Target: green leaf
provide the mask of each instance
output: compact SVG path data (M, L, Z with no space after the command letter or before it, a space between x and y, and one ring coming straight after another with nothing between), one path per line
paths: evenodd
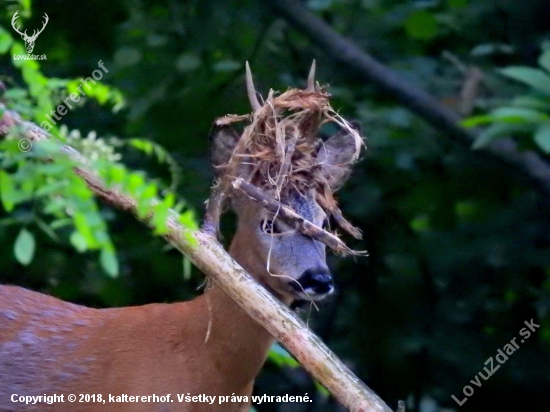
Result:
M16 193L14 184L12 178L9 174L4 171L0 170L0 199L5 210L8 212L12 211L14 207L16 199Z
M527 108L519 107L503 107L493 111L491 114L498 121L512 123L540 123L540 122L548 119L550 116L537 110Z
M185 281L189 281L191 278L192 263L184 254L182 259L183 263L183 277Z
M425 10L417 10L407 17L404 25L407 35L412 38L423 40L428 40L436 36L438 32L438 24L434 16L429 12Z
M550 72L550 50L546 50L546 51L542 53L538 60L538 64L543 68Z
M119 49L114 53L114 61L117 66L124 67L132 66L140 62L142 58L142 54L140 50L136 48L128 47L123 47Z
M241 63L238 62L233 60L228 59L217 62L212 66L213 70L219 72L223 72L236 71L241 69Z
M24 10L23 14L24 13L30 13L31 5L31 0L20 0L20 4Z
M176 61L175 65L177 70L181 72L190 72L195 70L200 67L202 63L200 58L196 54L192 53L185 53L180 55Z
M107 168L108 175L107 177L109 184L113 184L111 185L118 184L124 182L126 175L126 169L121 165L115 164Z
M168 228L167 227L167 222L166 222L168 215L169 211L169 207L163 202L162 202L155 205L153 218L151 222L154 227L154 235L161 235L167 233Z
M34 235L30 232L23 228L20 232L16 239L14 246L14 253L16 258L18 262L25 266L29 264L32 260L35 252L35 240Z
M139 150L140 150L149 155L153 152L153 146L152 142L147 140L134 138L129 140L129 144Z
M479 149L485 147L489 144L496 138L503 136L512 134L516 132L528 132L532 129L532 125L524 124L496 123L490 126L481 133L476 139L472 145L471 149Z
M429 230L430 228L430 221L429 216L428 216L424 214L420 214L411 220L409 224L411 228L412 229L416 232L424 232Z
M82 234L77 231L74 231L70 236L69 241L70 239L70 243L74 246L77 251L81 253L85 252L88 248L88 245L86 240Z
M546 153L550 153L550 122L546 122L541 124L537 130L534 136L534 140L541 149Z
M11 35L6 31L0 28L0 54L5 54L10 48L13 42L13 39Z
M80 212L76 212L73 217L74 224L79 233L83 236L89 248L98 248L98 244L93 234L90 224L87 219L89 215Z
M473 116L465 119L460 122L460 124L464 127L476 127L480 125L491 123L495 120L493 116L491 115L480 115L476 116Z
M68 218L61 218L55 220L50 223L50 227L55 230L56 229L58 229L64 226L70 225L72 223L72 219Z
M320 382L315 381L315 386L318 392L323 396L327 398L332 394L323 386L319 383Z
M138 189L144 186L145 185L145 181L144 176L138 173L132 173L128 178L126 184L125 183L125 188L130 194L137 193Z
M509 129L508 125L502 124L497 123L493 124L486 129L477 137L472 145L472 149L479 149L487 146L492 141L496 138L504 135L508 133Z
M514 106L528 108L550 113L550 99L546 98L542 98L542 95L537 96L531 95L525 95L519 96L514 98L510 103Z
M39 197L42 196L51 194L54 192L59 192L60 190L68 186L68 182L64 180L57 180L59 181L54 181L41 186L35 193L35 196Z
M197 230L198 228L197 220L194 211L190 209L180 215L178 219L181 224L187 229L192 230Z
M112 246L106 246L101 249L100 257L100 261L101 265L106 272L108 274L112 277L118 276L119 272L119 266L117 258Z
M283 366L296 367L300 365L279 343L274 343L271 347L270 351L268 356L270 361L274 363L278 366Z
M148 184L148 185L140 187L136 194L138 197L137 213L140 218L144 218L151 210L151 201L156 197L157 191L157 186L153 183Z
M550 76L542 70L529 67L513 66L499 70L500 73L510 78L530 86L543 93L550 95Z

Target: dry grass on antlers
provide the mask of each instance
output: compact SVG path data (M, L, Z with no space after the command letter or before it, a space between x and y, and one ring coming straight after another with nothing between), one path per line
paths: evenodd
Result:
M247 86L251 103L254 110L253 115L228 115L215 121L217 126L224 126L245 121L250 122L241 135L222 174L217 190L223 196L228 193L236 178L241 178L261 190L276 202L281 202L289 191L294 190L303 193L314 190L318 202L340 227L356 238L361 238L361 232L344 219L333 196L332 191L317 159L317 153L323 142L318 136L320 127L325 123L333 122L354 138L355 148L352 163L358 159L363 142L359 133L330 107L328 93L313 82L314 70L313 64L306 89L290 89L278 96L272 89L262 105L258 102L247 63ZM315 226L320 231L325 233L318 233L321 239L335 236ZM295 221L291 224L299 230L304 225L298 225ZM343 253L343 248L339 246L337 252ZM345 247L346 252L353 253L349 248ZM334 249L334 245L326 244ZM311 230L307 235L311 237Z

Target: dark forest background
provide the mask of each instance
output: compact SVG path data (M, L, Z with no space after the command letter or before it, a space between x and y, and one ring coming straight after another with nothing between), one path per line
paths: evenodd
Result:
M27 10L20 22L27 28L40 27L44 12L50 21L37 40L34 53L48 55L39 68L47 78L72 79L90 76L101 59L108 70L101 82L120 91L127 104L121 111L90 97L80 109L70 111L61 122L71 129L124 139L141 136L162 145L178 161L180 177L177 193L201 216L213 175L208 160L209 130L214 119L227 113L247 113L249 108L244 87L244 61L250 61L257 89L265 95L270 88L303 87L312 60L316 58L318 82L328 85L333 105L346 119L361 121L368 150L339 196L343 213L365 233L362 241L347 239L353 248L370 252L368 258L329 258L338 285L335 295L320 304L320 310L302 310L310 326L360 377L395 409L398 399L406 400L410 411L548 411L550 387L550 176L544 169L550 162L543 135L535 145L530 128L506 130L506 137L488 136L473 149L467 134L479 135L492 120L471 131L435 119L432 110L419 108L418 89L430 94L424 97L443 113L464 117L486 114L531 90L498 70L510 66L537 67L539 58L550 45L550 3L545 0L342 0L276 1L229 0L178 1L174 0L14 1L4 0L0 26L22 44L9 23L15 10ZM108 276L95 252L79 253L64 239L54 240L31 219L17 218L33 212L25 204L8 213L0 207L0 283L17 284L96 308L185 300L197 295L205 277L193 267L189 277L181 256L131 217L99 203L115 247L120 269L117 277ZM313 404L259 405L257 411L319 412L343 410L319 390L304 371L268 362L257 382L255 394L316 394ZM532 318L540 326L479 389L460 407L451 397L464 398L462 391L478 373ZM409 97L391 87L393 76L385 86L356 59L356 52L365 53L383 64L381 74L390 73L412 88ZM0 57L0 77L7 90L29 86L8 51ZM14 242L23 225L36 236L36 253L27 267L16 260ZM125 163L168 183L171 176L168 166L130 152ZM324 22L335 32L327 36L299 24L303 16L313 18L314 26ZM513 159L530 152L539 161L529 170ZM337 32L359 50L346 49L329 40ZM518 143L504 152L490 147L505 141ZM230 239L232 220L228 218L224 225L225 239ZM532 119L530 125L548 121L548 116Z

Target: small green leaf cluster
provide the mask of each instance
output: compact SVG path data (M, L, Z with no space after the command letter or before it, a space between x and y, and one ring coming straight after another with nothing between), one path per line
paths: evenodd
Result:
M74 173L75 163L59 150L60 143L53 141L45 141L34 144L32 150L25 152L20 150L17 137L12 135L7 140L0 142L0 200L3 207L10 215L0 222L4 225L19 224L22 228L14 246L14 255L21 264L27 265L32 262L35 250L33 227L44 232L54 241L63 241L64 236L79 253L96 250L100 251L100 262L103 269L111 276L118 276L119 266L114 246L109 234L105 217L98 207L92 192L83 179ZM68 139L77 147L83 147L93 154L89 167L96 170L107 185L129 195L137 201L137 216L148 222L156 235L165 235L168 231L167 221L171 215L188 230L185 235L190 243L194 242L192 232L198 228L194 210L187 208L184 201L177 201L174 193L160 188L159 183L150 179L142 172L131 171L123 164L113 162L121 156L101 138L81 138L79 133L71 132ZM101 141L108 155L100 158L94 145Z
M111 138L110 142L114 147L129 146L149 156L153 156L162 165L167 165L171 176L171 183L167 190L170 191L175 191L180 181L181 175L181 168L177 162L169 152L161 145L152 141L146 139L136 138L127 139L123 140L115 138Z
M137 214L140 219L145 220L153 227L154 234L159 235L167 234L169 230L168 225L169 217L174 217L187 229L191 232L198 229L194 212L191 208L183 211L187 204L182 200L176 203L176 197L174 193L170 191L161 191L158 182L147 178L145 174L141 172L129 171L124 165L110 162L103 162L98 165L96 170L100 171L100 175L107 185L131 196L137 203ZM192 233L189 233L189 241L193 241ZM175 211L178 215L170 216Z
M488 124L489 126L478 136L473 145L474 149L485 147L492 142L495 138L519 134L532 136L533 141L538 148L546 153L550 153L550 49L543 52L538 61L540 68L536 68L520 66L513 66L504 68L498 71L504 76L528 86L530 90L528 94L517 96L505 105L494 109L487 114L471 117L463 121L463 126L474 127Z
M97 205L93 193L82 179L74 173L75 164L60 149L60 142L54 141L32 143L32 150L21 151L20 140L27 138L22 130L14 129L6 139L0 142L0 202L7 215L0 221L0 225L15 225L21 227L14 245L14 256L20 264L28 265L33 261L37 248L36 234L41 231L56 242L66 242L79 252L99 251L99 261L104 271L111 276L118 276L119 264L114 246L108 231L106 214ZM178 184L180 169L173 157L160 145L138 138L125 140L114 137L102 138L93 130L84 136L79 130L69 130L65 125L54 122L55 127L48 127L48 131L65 143L79 151L89 162L90 170L98 170L105 181L122 189L137 200L139 216L147 219L157 235L164 235L168 230L166 222L168 216L173 210L182 211L186 204L182 201L177 202L173 192ZM17 79L5 78L6 89L2 96L5 104L0 107L0 112L10 109L20 114L23 118L42 124L63 100L72 93L77 93L83 79L69 79L49 78L42 73L39 62L31 60L12 60L12 65L20 71L22 87ZM168 190L161 189L160 184L146 177L146 173L129 171L120 161L121 156L116 149L125 146L133 147L149 156L154 156L159 163L168 165L173 180ZM119 111L126 103L120 91L97 80L92 88L87 88L86 98L95 100L101 105L110 105L113 112ZM0 26L0 55L11 54L27 54L22 43L15 40L10 30ZM175 217L185 228L193 229L185 234L192 243L192 230L197 228L197 221L193 211L189 209ZM75 109L81 108L87 99L82 99L75 105ZM184 261L185 272L189 274L189 261Z
M53 240L59 242L64 236L78 252L93 250L100 250L102 268L110 275L115 277L118 273L118 265L113 244L109 235L105 220L99 209L91 192L84 181L73 172L75 165L66 155L59 153L57 143L48 141L35 143L29 152L20 151L17 138L0 142L0 199L3 209L10 214L0 222L4 225L17 224L23 226L15 242L14 253L17 260L24 265L30 264L34 257L35 245L33 230L37 229L42 231Z

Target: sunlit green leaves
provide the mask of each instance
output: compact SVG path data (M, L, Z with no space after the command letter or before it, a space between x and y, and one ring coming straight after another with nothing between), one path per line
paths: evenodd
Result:
M3 27L0 26L0 54L5 54L10 48L13 42L13 39L10 33L6 31Z
M84 98L91 98L96 100L101 105L111 104L114 107L112 109L115 113L125 106L125 100L121 92L117 89L110 86L103 82L94 80L93 82L89 81L86 83L84 78L67 81L66 90L67 95L73 95L74 99L79 101L75 103L71 99L71 105L82 106L85 101Z
M485 147L492 142L495 138L520 134L529 134L533 136L533 141L543 152L550 153L550 74L547 70L550 66L550 52L546 51L537 59L541 69L517 66L509 67L499 70L500 73L531 88L531 93L516 97L506 106L493 109L490 113L465 119L462 124L467 127L474 127L489 124L477 137L472 147L476 149Z
M64 155L59 153L59 145L52 141L35 143L31 152L22 152L17 145L17 141L9 140L0 143L0 184L0 198L5 211L13 211L19 205L26 207L33 205L30 222L35 222L38 228L54 239L59 237L55 231L68 225L75 227L68 240L78 252L110 248L110 253L115 254L110 240L104 218L98 209L91 191L80 177L73 172L74 164ZM18 261L25 264L29 264L34 253L34 238L30 240L28 231L22 231L18 238L14 252ZM108 260L103 259L110 264L103 265L108 274L117 274L113 269L112 258ZM57 152L52 150L52 145L57 147Z
M5 210L8 212L12 211L14 207L16 199L16 193L13 181L10 175L4 171L0 169L0 199Z
M100 256L100 261L103 268L112 278L118 275L119 271L118 259L117 258L114 249L111 245L106 245L101 249Z
M70 236L69 240L76 250L81 253L85 252L88 248L88 244L84 236L78 231L74 231Z
M113 142L118 145L122 145L127 144L141 151L150 156L153 155L159 163L168 165L171 176L171 182L168 191L175 191L179 183L180 179L181 171L177 161L172 156L165 148L158 144L149 140L134 138L128 140Z
M24 265L28 265L32 260L34 256L35 250L35 239L33 234L24 228L19 232L14 245L14 254L18 262Z
M168 190L163 197L160 193L160 189L155 181L149 181L141 172L130 172L119 164L105 164L100 169L103 177L109 186L117 188L130 195L137 203L136 208L138 217L148 221L153 228L155 234L160 235L166 234L168 230L167 221L170 215L174 213L174 209L176 206L176 196ZM174 215L183 226L192 231L197 228L197 222L193 212L190 209L178 215ZM156 146L137 139L133 142L146 151L153 150Z

